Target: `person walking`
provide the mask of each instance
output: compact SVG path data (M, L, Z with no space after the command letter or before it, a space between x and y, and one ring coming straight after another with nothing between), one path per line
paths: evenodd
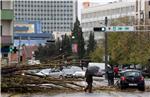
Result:
M90 93L92 93L92 87L93 79L93 75L88 72L88 70L87 68L85 75L86 80L87 84L86 88L84 90L86 93L88 89L89 94Z

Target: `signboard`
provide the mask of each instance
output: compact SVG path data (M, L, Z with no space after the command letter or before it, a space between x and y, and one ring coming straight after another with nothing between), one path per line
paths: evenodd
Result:
M135 31L135 30L134 26L109 26L111 27L106 27L106 32L126 32Z

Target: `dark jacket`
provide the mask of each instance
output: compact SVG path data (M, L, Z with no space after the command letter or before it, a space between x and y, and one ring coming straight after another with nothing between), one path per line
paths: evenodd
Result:
M108 74L108 78L113 78L114 76L114 72L112 68L108 67L107 74Z
M85 74L86 82L88 83L92 83L93 81L93 75L89 74L87 69Z

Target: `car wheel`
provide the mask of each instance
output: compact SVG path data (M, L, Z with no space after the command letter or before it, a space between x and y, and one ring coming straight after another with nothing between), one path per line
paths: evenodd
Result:
M141 91L145 91L145 86L141 86L137 88L140 90Z

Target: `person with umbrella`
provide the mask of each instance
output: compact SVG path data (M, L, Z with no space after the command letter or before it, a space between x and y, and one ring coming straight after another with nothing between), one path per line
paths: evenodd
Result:
M88 67L86 71L85 76L87 84L86 88L84 90L86 93L87 89L89 93L92 93L92 89L93 77L94 76L96 75L99 69L99 68L95 66L90 66L92 67Z

